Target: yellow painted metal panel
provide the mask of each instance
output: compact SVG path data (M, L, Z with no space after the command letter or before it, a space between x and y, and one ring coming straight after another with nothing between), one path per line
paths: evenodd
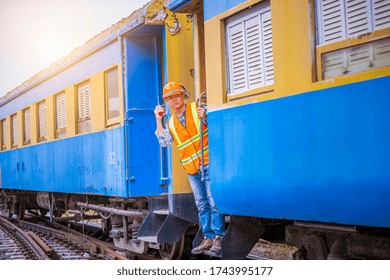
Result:
M108 69L103 72L104 76L104 88L105 96L104 94L105 109L106 127L113 128L118 127L120 123L121 125L123 122L123 88L122 84L123 82L122 77L122 73L120 65L117 65L116 67L112 67ZM115 68L119 71L117 71L118 88L119 106L119 116L111 119L108 119L108 109L109 111L108 104L109 104L108 97L108 87L107 82L108 84L106 73L115 69Z
M208 106L211 110L214 106L219 105L224 103L225 95L226 91L225 74L225 60L224 62L225 46L223 36L224 28L223 23L219 17L214 17L205 23L205 36L206 62L207 84L206 89L208 93L207 97L208 99Z
M168 75L168 80L175 81L179 81L184 84L191 93L193 92L194 80L190 71L194 68L193 50L192 27L188 25L185 29L186 16L181 14L177 14L178 19L182 27L180 31L173 36L166 26L166 56L167 60L166 63Z
M275 78L275 97L280 97L309 90L312 82L312 67L309 32L310 22L308 1L272 1L271 6L273 37L274 64Z
M0 151L4 150L3 149L3 144L4 146L3 139L3 132L4 134L3 129L2 122L0 122ZM4 119L0 120L0 121L4 121L2 120Z
M17 127L18 125L17 131L18 139L17 143L18 147L23 147L23 126L24 122L23 118L23 114L22 110L19 110L17 113Z
M54 107L55 103L54 97L53 95L46 98L46 111L47 131L47 137L46 139L47 141L51 141L55 139L55 105Z
M76 135L77 129L77 124L76 120L77 116L77 105L76 92L76 88L74 85L70 86L65 89L66 101L66 122L67 126L66 129L67 133L67 137L71 137Z
M35 144L37 143L38 135L38 127L39 129L38 122L38 103L35 103L30 106L31 125L31 144Z
M181 25L180 31L173 36L166 25L166 56L167 78L168 81L176 81L182 83L191 94L191 97L185 102L191 102L194 98L194 78L190 75L193 71L194 66L192 25L186 24L187 19L184 14L176 14L178 20ZM177 149L173 144L172 151L172 175L173 193L187 193L192 192L189 184L187 175L183 168L179 159L179 154Z
M12 139L11 134L12 133L11 128L11 118L12 117L8 116L4 119L6 119L6 145L5 145L7 150L10 150L12 147L12 142L11 144Z
M204 33L204 20L203 15L204 14L200 13L193 16L194 28L194 64L195 72L194 70L195 78L195 97L198 98L202 92L206 91L206 80L205 57Z
M104 76L104 72L100 72L90 77L91 95L91 110L92 132L96 132L105 129L105 107Z
M120 63L118 66L118 76L119 94L119 100L120 106L119 104L120 110L120 124L123 125L124 121L123 102L124 88L122 76L123 74L122 68Z

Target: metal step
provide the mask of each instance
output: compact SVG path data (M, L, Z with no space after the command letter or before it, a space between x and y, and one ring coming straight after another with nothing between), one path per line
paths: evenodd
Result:
M154 209L153 214L157 215L168 216L169 214L169 210L167 209L162 209L160 210L155 210Z
M157 236L155 235L153 236L141 236L143 237L138 236L137 239L140 240L147 242L156 243L157 243Z

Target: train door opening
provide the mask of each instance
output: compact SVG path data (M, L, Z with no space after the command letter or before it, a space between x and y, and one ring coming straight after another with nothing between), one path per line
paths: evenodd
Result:
M157 104L161 104L162 89L163 83L162 26L144 26L137 31L124 38L124 50L126 59L125 64L125 89L126 93L125 128L126 156L126 175L128 191L129 196L144 196L157 195L168 192L167 187L169 180L167 173L167 158L165 149L161 149L155 135L156 124L155 126L154 108Z

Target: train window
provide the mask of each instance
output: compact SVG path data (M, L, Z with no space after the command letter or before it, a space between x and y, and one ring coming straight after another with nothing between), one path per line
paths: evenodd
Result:
M228 95L239 94L252 89L264 86L272 85L274 82L274 65L273 58L272 37L271 14L269 2L268 1L228 18L226 22L226 39L227 59Z
M105 81L106 101L107 115L106 117L107 121L107 125L110 125L118 121L120 105L118 77L118 69L116 68L109 71L105 72Z
M316 0L317 42L317 57L321 63L321 67L318 71L324 79L337 76L346 75L388 66L390 65L390 40L384 38L389 37L390 25L390 1L366 0L358 0L354 1L342 0L324 1L326 0Z
M23 134L23 142L26 146L27 143L27 145L31 143L31 119L30 108L25 108L27 109L23 110L24 125Z
M6 129L7 131L6 124L6 119L3 119L1 122L2 133L1 142L2 140L1 145L2 150L5 150L6 148L6 142L7 136Z
M88 81L79 85L77 90L78 94L78 129L79 133L86 133L91 132L91 113L90 92L90 82Z
M323 77L326 78L334 77L349 74L358 73L370 69L374 69L389 66L390 64L390 39L381 40L372 42L326 53L322 54Z
M18 127L17 122L18 124L17 118L17 114L13 114L11 117L11 143L12 147L17 147L18 139Z
M66 137L66 100L65 93L61 93L61 94L56 95L55 99L56 101L56 138L61 138Z
M38 138L39 142L41 142L47 140L47 124L46 107L46 103L47 102L43 101L39 103L38 104L38 124L39 128L38 132L39 132Z

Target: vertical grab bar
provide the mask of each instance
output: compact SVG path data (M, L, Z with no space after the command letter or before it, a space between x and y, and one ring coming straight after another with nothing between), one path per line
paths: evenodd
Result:
M200 123L200 135L201 161L201 180L203 183L204 179L204 152L203 133L203 121L201 118ZM202 92L199 97L197 101L198 105L198 107L201 107L206 105L206 101L202 101L202 99L206 99L206 92Z
M166 162L167 162L166 157L166 148L160 145L160 177L161 185L165 185L170 178L170 177L166 175L167 171ZM166 118L166 113L163 116L163 118ZM165 108L168 110L166 112L170 109L169 108Z

